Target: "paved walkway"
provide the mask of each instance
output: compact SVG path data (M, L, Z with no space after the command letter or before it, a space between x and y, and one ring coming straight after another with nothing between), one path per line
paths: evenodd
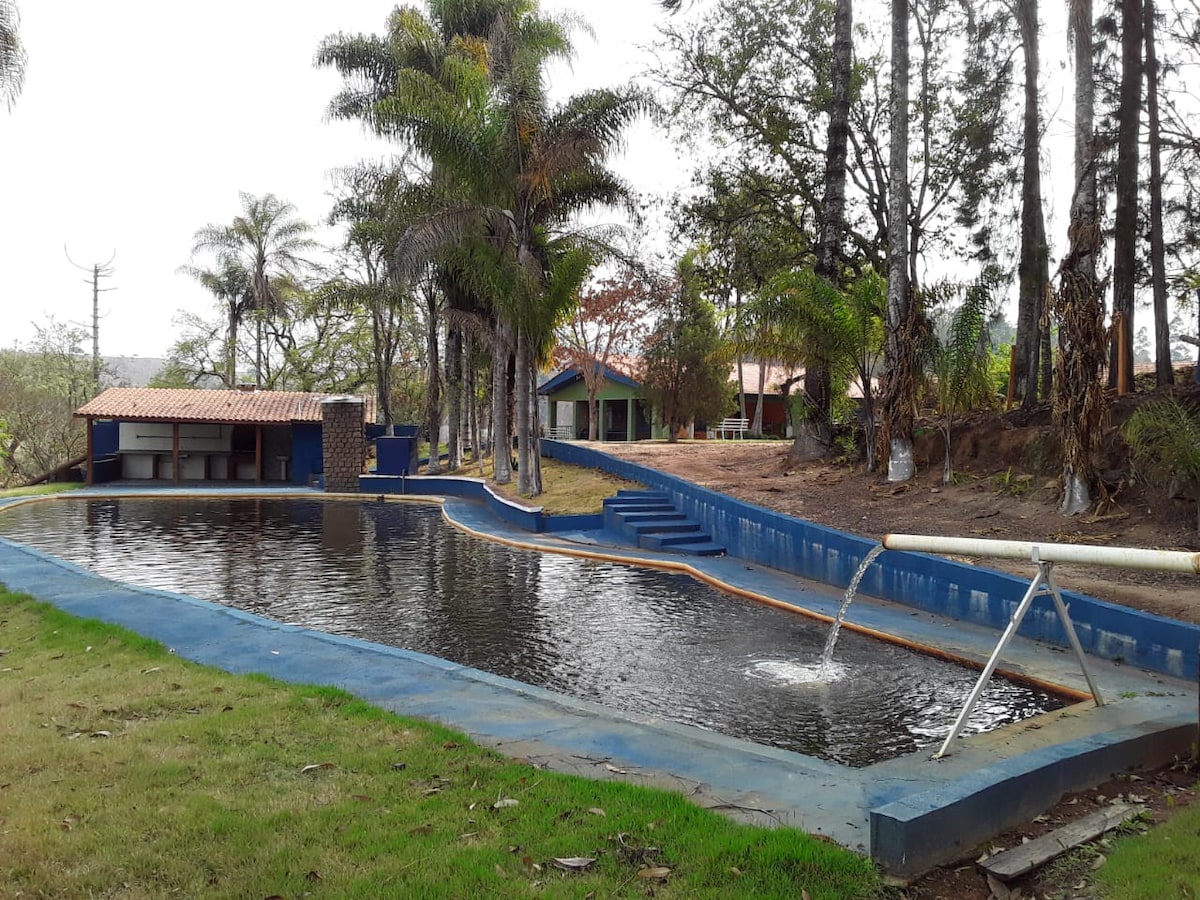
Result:
M725 809L743 820L795 826L889 861L899 852L883 845L897 840L880 831L872 841L872 811L885 806L939 810L937 795L956 802L965 796L1013 789L1015 778L1121 742L1138 743L1195 721L1196 697L1190 686L1093 659L1094 672L1109 704L1098 709L1089 701L987 734L960 740L951 756L933 763L926 751L857 770L650 717L626 714L421 654L277 623L214 603L113 582L0 537L0 582L78 615L113 622L166 644L181 656L233 672L261 672L287 681L332 684L396 713L434 719L465 732L482 743L553 769L595 778L616 778L682 790L701 804ZM687 559L638 551L603 531L560 536L516 532L478 504L447 498L442 507L449 522L478 536L536 550L591 556L687 571L713 584L823 617L832 617L842 597L830 589L732 558ZM893 604L858 597L848 617L849 627L877 632L969 660L986 660L998 635ZM1006 656L1007 670L1081 692L1087 687L1071 654L1017 639ZM188 490L189 495L328 497L309 490L248 488ZM125 487L71 492L63 502L96 495L174 493ZM0 509L23 501L0 500Z

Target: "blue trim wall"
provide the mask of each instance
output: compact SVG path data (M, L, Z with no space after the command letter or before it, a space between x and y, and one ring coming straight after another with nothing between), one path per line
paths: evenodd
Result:
M734 556L839 587L846 587L864 556L877 542L750 505L673 476L610 456L575 443L542 440L542 455L584 467L595 468L667 493L683 514L696 519ZM887 551L868 569L860 590L873 596L997 629L1005 628L1035 573L1031 564L1029 580L920 553ZM1069 591L1062 592L1084 650L1092 655L1191 680L1197 679L1200 626L1175 621ZM1022 636L1066 647L1068 643L1050 598L1036 599L1019 629Z
M599 529L603 527L603 514L554 516L545 514L540 507L526 507L515 504L490 490L484 482L470 478L431 476L406 477L402 476L366 475L360 477L360 491L369 494L392 495L451 496L484 502L494 514L511 525L533 533L558 533L570 531Z

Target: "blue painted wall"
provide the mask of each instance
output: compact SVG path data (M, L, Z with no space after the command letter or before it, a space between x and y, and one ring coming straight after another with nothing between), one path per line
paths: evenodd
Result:
M839 587L846 587L863 557L877 542L753 506L669 475L573 443L542 440L542 454L573 464L599 469L668 493L683 513L700 521L732 555ZM1027 580L925 554L886 551L867 572L860 590L867 594L993 628L1004 629L1037 570L1031 565ZM1083 647L1089 654L1192 680L1197 679L1200 627L1155 616L1069 591L1062 591ZM1036 599L1019 632L1030 638L1066 647L1066 638L1049 597Z
M93 422L93 459L97 460L117 453L119 445L119 422L114 420L102 420Z
M377 475L365 475L360 478L360 492L374 494L453 496L485 502L493 513L506 522L526 531L537 533L600 529L603 524L603 514L585 515L553 516L544 514L540 508L526 508L515 505L489 490L483 482L468 478L430 476L404 477Z
M322 429L320 423L292 423L292 464L291 468L293 484L302 485L308 483L310 477L321 474L323 469Z

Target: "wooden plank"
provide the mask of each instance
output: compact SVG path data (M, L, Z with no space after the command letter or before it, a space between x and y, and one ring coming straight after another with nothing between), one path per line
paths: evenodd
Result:
M984 870L1005 882L1030 872L1069 850L1088 842L1143 812L1143 807L1120 803L1112 805L1083 818L1067 824L1044 835L1012 849L996 854L978 864Z

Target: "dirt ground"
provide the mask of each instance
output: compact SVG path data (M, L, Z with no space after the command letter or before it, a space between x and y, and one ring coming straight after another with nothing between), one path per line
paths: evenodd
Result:
M1090 514L1066 519L1058 513L1059 487L1048 410L1031 416L988 417L954 433L954 484L942 484L943 444L935 429L928 429L916 440L917 478L897 486L859 466L840 462L788 464L790 442L706 441L663 443L603 444L605 452L683 477L695 483L758 505L875 539L889 532L969 536L1200 551L1195 501L1131 482L1117 446L1107 447L1105 479L1108 498ZM1070 795L1043 816L1001 836L958 863L938 868L896 894L905 900L986 900L993 897L1092 898L1092 871L1103 863L1103 848L1077 852L1071 864L1053 864L1007 886L1021 894L990 886L975 861L982 854L1013 846L1090 812L1120 796L1142 803L1148 811L1144 824L1161 821L1195 800L1197 772L1190 766L1126 777L1080 795ZM1055 568L1060 587L1184 621L1200 622L1200 577L1061 565ZM970 560L1032 578L1034 571L1028 563Z

